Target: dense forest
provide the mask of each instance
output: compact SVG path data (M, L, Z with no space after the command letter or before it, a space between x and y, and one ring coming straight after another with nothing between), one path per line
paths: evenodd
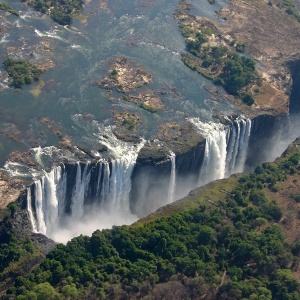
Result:
M3 63L7 72L11 79L11 85L16 88L21 88L24 84L29 84L35 81L38 81L41 75L43 74L44 70L26 60L18 59L7 58Z
M300 154L295 146L285 157L273 163L266 163L256 168L253 173L238 175L203 188L201 193L188 201L183 201L170 205L158 216L154 215L131 226L114 227L110 230L95 231L91 237L81 236L73 239L65 245L60 244L55 247L38 266L28 273L24 265L24 260L33 262L32 256L40 257L39 252L30 238L22 237L24 242L18 243L17 231L11 225L18 210L16 204L10 204L6 210L2 212L0 259L0 278L6 279L8 289L1 299L176 299L300 299L299 283L294 276L299 267L300 241L287 242L282 226L285 211L272 199L287 181L292 179L296 184L300 170L299 166ZM297 190L289 195L293 204L299 202L300 194ZM21 277L15 267L23 264ZM9 280L2 274L11 275ZM13 278L14 286L10 283Z

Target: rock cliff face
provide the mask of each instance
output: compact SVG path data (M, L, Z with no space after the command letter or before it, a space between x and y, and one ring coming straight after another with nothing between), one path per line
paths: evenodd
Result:
M269 115L260 115L253 119L252 120L252 124L251 133L249 141L248 151L246 163L246 169L250 169L257 165L270 160L271 157L270 152L273 153L273 148L276 147L276 143L279 142L281 137L288 134L290 129L290 125L288 115L275 116Z
M18 233L22 238L23 239L27 236L31 238L33 242L37 245L41 253L41 257L40 260L42 260L47 253L54 248L56 243L52 240L41 234L32 232L32 230L30 222L28 217L27 206L27 201L26 194L22 193L17 202L19 209L17 213L15 215L12 224L13 228L15 228Z
M292 115L300 113L300 61L299 59L290 63L290 67L292 79L291 90L290 100L289 113Z
M205 146L205 140L202 140L185 152L176 155L175 161L174 163L170 157L161 157L161 161L157 157L154 159L143 159L142 157L138 158L137 162L134 168L132 176L132 188L130 194L130 207L133 213L141 216L152 212L162 205L161 199L165 199L165 204L167 204L175 199L170 199L171 188L172 164L173 162L176 172L176 186L173 192L176 199L183 195L189 190L196 186L199 176L200 169L203 161Z

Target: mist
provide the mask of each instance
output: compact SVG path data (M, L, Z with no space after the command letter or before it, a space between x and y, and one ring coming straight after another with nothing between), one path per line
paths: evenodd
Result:
M252 139L251 120L236 120L229 128L222 125L204 124L198 120L194 120L194 124L207 140L201 147L196 147L194 152L189 152L185 157L177 156L171 151L169 159L158 164L136 165L139 148L132 148L131 152L122 152L120 156L110 162L102 161L95 163L80 163L55 167L51 172L47 173L31 187L27 191L27 207L33 231L41 233L57 242L64 243L81 234L90 235L98 229L110 228L115 225L128 225L166 205L180 199L185 196L193 189L215 180L227 177L234 173L252 170L258 165L265 161L272 161L282 153L293 140L299 136L299 126L298 116L277 123L277 128L272 128L274 134L261 136L260 128L256 129L259 134L257 140ZM252 155L251 165L247 160ZM260 126L266 124L262 122Z
M137 221L139 219L136 215L129 213L130 214L125 214L121 212L114 211L108 212L102 211L98 208L92 207L86 207L86 212L81 218L77 219L71 216L65 215L63 220L61 221L59 225L53 227L49 233L47 233L47 236L52 239L56 242L65 244L73 238L80 235L84 235L91 236L94 231L98 229L110 229L114 226L129 225Z

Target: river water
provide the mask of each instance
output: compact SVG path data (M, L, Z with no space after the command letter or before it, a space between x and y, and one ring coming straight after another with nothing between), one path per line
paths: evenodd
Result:
M8 57L28 59L38 65L50 61L55 66L43 74L40 82L25 87L21 90L9 88L5 69L0 67L0 168L5 166L12 176L32 178L35 182L27 191L28 212L33 230L47 235L55 240L64 242L81 233L88 234L98 228L107 228L113 225L128 224L185 195L196 186L243 171L245 164L252 125L249 119L240 118L227 127L212 123L215 114L220 113L224 115L240 112L226 99L215 99L206 89L214 89L212 83L186 67L181 61L180 55L185 49L185 41L173 16L179 0L113 0L107 1L95 0L87 1L83 13L86 19L75 19L72 26L61 26L54 23L50 18L24 6L19 0L11 0L9 5L20 11L20 18L0 11L0 65ZM147 141L157 132L157 128L162 122L189 120L206 139L203 162L195 178L178 176L176 155L170 151L170 171L160 183L156 181L156 175L140 178L134 210L130 201L130 193L132 186L132 174L139 151ZM93 84L106 74L111 58L122 56L139 65L152 75L153 80L149 85L142 87L138 91L150 89L160 94L165 109L152 114L133 104L122 100L122 94L113 91L112 96L121 99L110 102L108 93ZM104 159L100 154L98 163L79 162L68 157L71 164L61 164L45 171L32 169L25 165L7 161L11 152L32 149L34 159L43 166L55 156L65 160L64 154L56 148L59 139L40 119L45 119L76 144L89 148L101 143L107 147L109 159ZM138 135L143 138L134 145L117 139L112 130L114 112L125 111L139 115L141 122L138 127ZM211 5L206 1L192 0L192 13L215 19L215 11L227 3L218 0L216 5ZM276 144L276 149L269 158L277 157L290 141L284 141L284 146L279 147L279 141L269 142L270 147Z
M104 1L88 1L82 15L88 15L85 21L76 19L70 27L56 25L49 17L34 11L17 0L11 0L10 5L20 11L20 18L0 11L1 27L5 29L0 37L0 64L8 56L16 58L24 58L39 63L51 60L55 67L44 73L42 80L46 85L41 88L38 83L16 90L7 87L7 79L3 68L1 68L0 119L0 163L3 165L11 151L24 150L32 147L56 145L58 138L40 122L40 118L50 118L60 127L62 132L72 138L74 142L89 147L96 142L92 124L94 120L98 123L108 125L112 124L112 111L127 111L138 114L142 119L138 133L146 139L154 134L159 123L193 117L198 117L204 121L212 121L212 115L220 111L224 114L236 111L232 104L224 100L216 102L203 86L211 87L211 83L186 67L181 61L180 54L186 47L173 14L178 4L177 0L152 1L140 0L131 1L123 0L111 0L100 8ZM161 97L167 110L153 114L125 101L112 102L108 100L108 93L92 84L102 78L107 70L107 61L114 56L124 56L143 67L153 76L153 82L139 90L151 89L164 93ZM200 15L214 17L214 12L221 4L213 6L206 3L202 5L195 1L194 12ZM79 116L92 115L88 120Z

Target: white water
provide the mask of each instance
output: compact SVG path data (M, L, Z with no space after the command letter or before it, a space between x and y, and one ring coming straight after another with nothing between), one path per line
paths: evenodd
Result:
M247 119L246 120L240 119L242 120L237 120L232 123L231 129L228 133L228 140L227 153L226 164L227 162L226 176L229 176L230 174L243 172L247 153L249 139L251 131L251 120Z
M33 231L42 233L59 242L64 242L81 233L91 234L96 229L110 227L114 225L134 222L138 218L130 213L130 206L131 176L139 152L145 141L137 145L118 140L113 134L111 127L99 127L99 134L94 134L110 151L114 158L109 161L101 160L97 163L88 163L57 167L50 172L45 174L41 179L35 181L32 196L29 188L27 192L28 212ZM230 127L226 127L222 124L204 123L195 118L190 120L206 139L203 163L199 172L198 185L203 185L214 180L223 178L235 172L242 172L245 163L251 127L251 121L242 119L234 121ZM177 200L175 195L176 185L176 153L170 152L171 169L169 183L167 187L167 204ZM39 162L43 165L43 149L38 148L35 153Z
M31 196L31 192L30 188L27 188L27 209L31 226L33 232L37 232L37 229L35 219L33 215L32 209Z
M104 160L94 164L87 163L83 164L77 163L72 169L76 171L75 180L71 181L73 177L68 178L68 172L65 166L61 167L56 167L50 172L45 174L40 180L36 180L34 184L34 195L32 195L30 189L27 190L27 204L28 212L33 231L44 234L58 242L65 242L77 235L83 233L90 234L95 230L99 228L106 228L118 224L131 223L138 218L130 213L129 195L131 188L131 176L137 157L139 151L143 145L144 141L137 145L134 145L120 141L113 135L110 129L106 129L106 136L102 141L108 148L112 149L115 157L110 163ZM72 188L71 199L67 199L67 188ZM40 161L42 156L39 148L37 152ZM98 173L93 174L93 179L91 173L98 169ZM96 184L96 188L92 187ZM34 205L34 213L32 205Z
M194 118L189 120L197 127L199 131L206 139L204 159L199 175L198 185L203 185L214 180L221 179L229 176L234 173L243 172L246 159L251 128L251 120L247 119L246 120L242 119L235 120L229 128L221 124L209 123L204 123L197 118Z
M171 166L171 173L169 186L168 195L168 203L172 203L174 201L174 197L176 185L176 158L175 153L171 152L170 154Z

